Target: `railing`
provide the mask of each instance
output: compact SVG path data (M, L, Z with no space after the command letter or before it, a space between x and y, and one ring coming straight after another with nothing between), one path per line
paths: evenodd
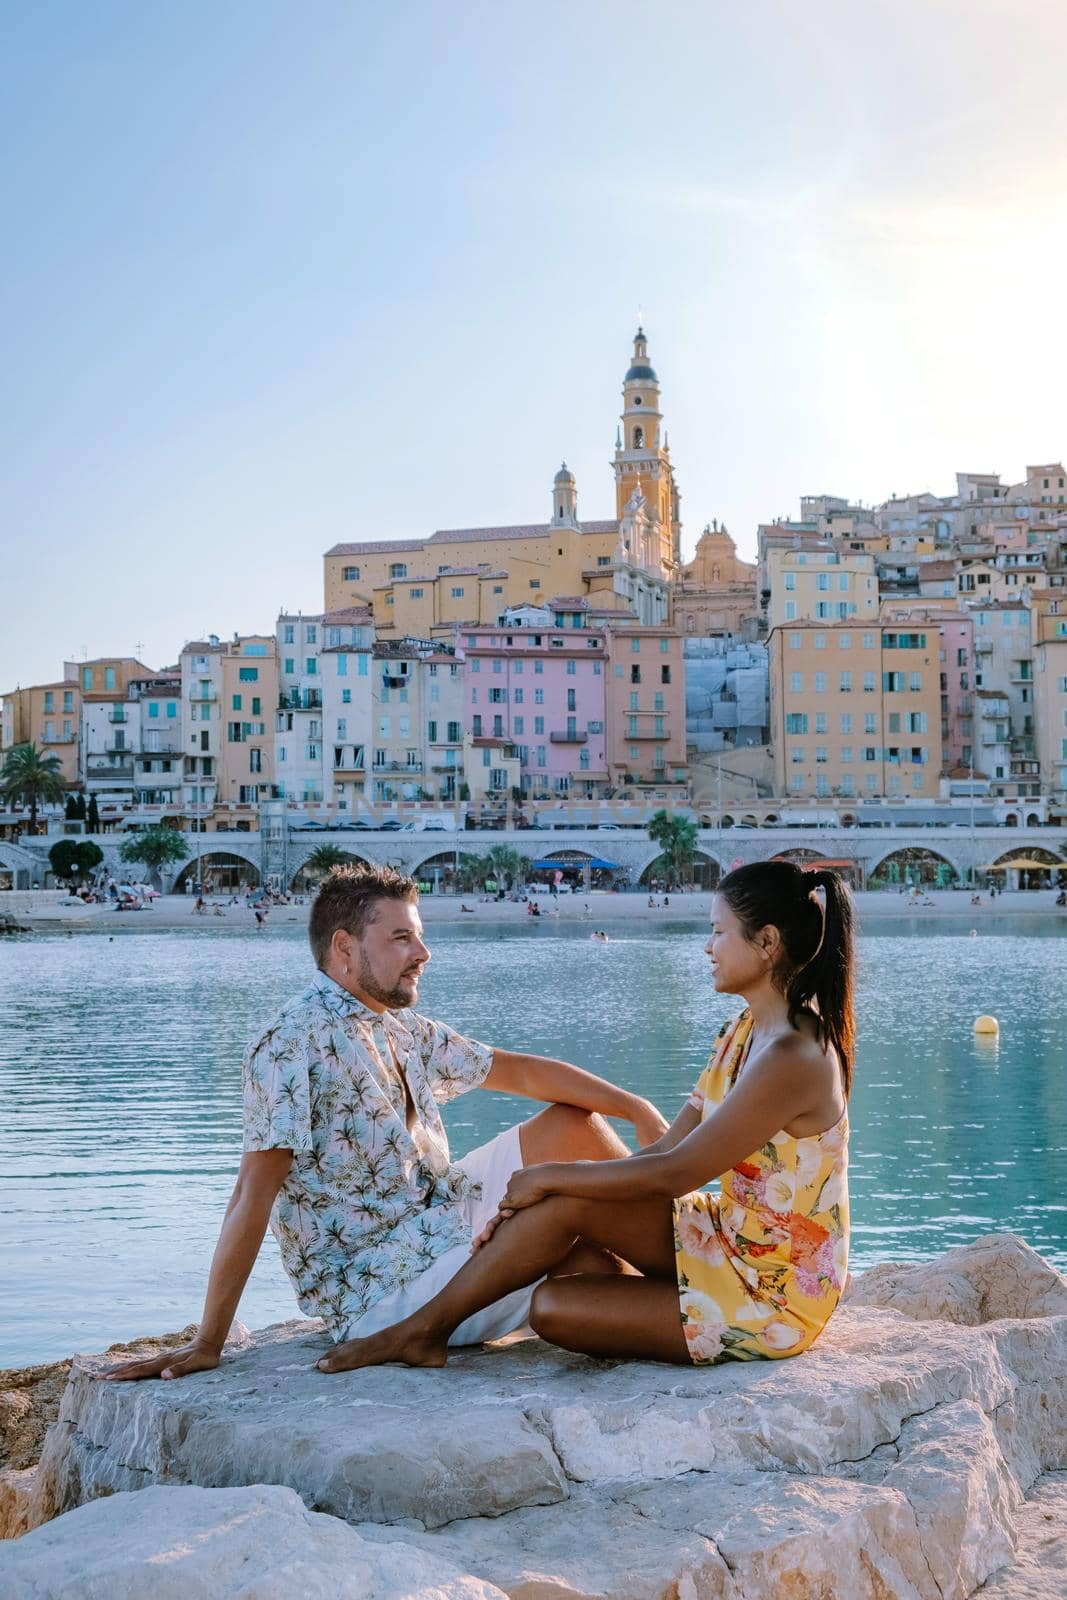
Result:
M278 710L303 710L322 709L322 694L320 690L307 690L302 693L294 692L289 695L279 695Z
M575 730L552 730L549 735L550 743L561 744L583 744L587 742L589 736L587 732Z
M218 692L213 688L206 690L202 689L190 690L188 698L192 702L215 702L218 698Z
M395 773L405 772L412 773L420 773L423 769L423 762L381 762L375 761L371 769L375 774L384 772Z

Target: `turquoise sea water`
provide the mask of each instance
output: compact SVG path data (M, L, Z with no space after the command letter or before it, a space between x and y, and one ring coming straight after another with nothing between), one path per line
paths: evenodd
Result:
M304 934L278 927L269 934L200 930L101 937L44 936L0 945L0 1281L3 1285L0 1365L26 1364L181 1325L198 1318L209 1257L240 1154L240 1055L247 1038L312 973ZM899 924L861 939L858 1061L852 1112L853 1267L883 1259L921 1258L993 1229L1013 1228L1062 1267L1067 1267L1067 941L1053 923L1002 918L979 936ZM611 943L593 944L587 926L431 927L433 954L419 1007L490 1043L566 1057L648 1095L671 1118L689 1091L722 1019L739 1004L711 989L700 924L681 920L652 927L607 924ZM477 1091L453 1104L445 1119L459 1155L534 1109L529 1103ZM295 1314L294 1302L269 1235L238 1315L252 1327ZM1002 1029L999 1045L974 1040L971 1024L980 1011L996 1014Z

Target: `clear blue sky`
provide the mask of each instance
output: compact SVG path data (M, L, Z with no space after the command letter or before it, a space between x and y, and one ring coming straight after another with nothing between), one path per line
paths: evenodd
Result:
M856 0L648 3L290 3L51 3L6 9L3 98L4 544L0 689L56 676L64 655L133 652L162 665L192 636L270 628L279 609L320 605L322 551L338 539L421 536L437 528L544 519L552 475L564 455L578 476L580 515L607 516L620 383L639 306L643 306L683 498L687 552L707 519L721 517L750 552L757 522L794 509L801 492L835 492L874 501L895 490L949 491L956 468L1020 477L1025 463L1064 455L1062 284L1067 240L1067 103L1062 88L1067 9L1037 0Z

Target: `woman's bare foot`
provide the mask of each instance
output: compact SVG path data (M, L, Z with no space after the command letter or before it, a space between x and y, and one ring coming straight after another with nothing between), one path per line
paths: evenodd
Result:
M448 1348L446 1337L430 1334L412 1327L409 1323L400 1323L368 1337L353 1339L339 1343L324 1357L317 1362L318 1369L327 1373L352 1370L375 1365L394 1363L423 1367L443 1367L447 1361Z

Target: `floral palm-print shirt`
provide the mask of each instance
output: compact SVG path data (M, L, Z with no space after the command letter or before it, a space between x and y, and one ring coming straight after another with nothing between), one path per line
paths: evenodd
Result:
M375 1013L320 971L306 990L290 1002L248 1049L243 1062L244 1151L289 1148L294 1158L272 1211L271 1225L302 1311L323 1318L334 1340L381 1298L407 1284L446 1251L470 1240L462 1202L476 1187L461 1168L452 1164L438 1106L485 1081L492 1063L493 1050L411 1010ZM416 1111L412 1127L407 1127L405 1079Z

